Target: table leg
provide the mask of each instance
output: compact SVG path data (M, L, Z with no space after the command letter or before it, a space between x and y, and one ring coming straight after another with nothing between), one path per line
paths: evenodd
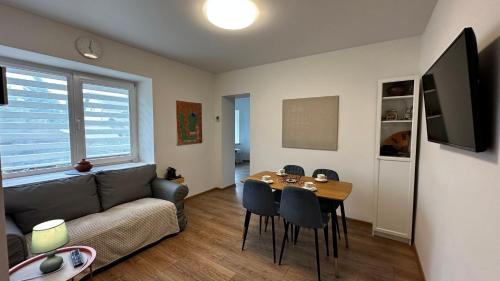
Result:
M346 248L349 248L348 240L347 227L345 212L343 200L340 204L341 210L342 221L344 234L346 246Z

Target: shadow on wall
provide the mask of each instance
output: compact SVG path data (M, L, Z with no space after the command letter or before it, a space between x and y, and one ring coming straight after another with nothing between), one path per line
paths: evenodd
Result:
M498 134L500 131L499 99L498 99L500 87L500 37L499 37L479 53L480 81L480 94L486 96L484 105L485 115L484 129L487 133L488 145L487 151L479 153L472 152L451 147L452 146L441 145L441 149L462 154L471 157L487 161L494 163L498 163L498 157L499 141Z

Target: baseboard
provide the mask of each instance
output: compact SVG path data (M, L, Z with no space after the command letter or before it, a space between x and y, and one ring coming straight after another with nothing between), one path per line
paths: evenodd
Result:
M217 188L223 190L229 188L236 187L236 184L232 184L225 187L223 187L221 188L219 187Z
M214 187L212 188L211 188L207 190L201 192L193 195L192 196L188 196L185 200L189 200L190 199L204 194L221 188L217 187Z
M417 261L419 269L424 280L425 281L426 279L424 271L422 265L417 249L416 249L415 245L412 245L412 247L414 251L417 258Z

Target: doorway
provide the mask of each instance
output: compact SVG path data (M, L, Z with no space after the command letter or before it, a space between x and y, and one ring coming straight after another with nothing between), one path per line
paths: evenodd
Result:
M248 177L250 172L250 95L241 95L239 96L235 96L234 125L234 130L235 134L234 138L235 154L235 173L234 178L236 184L240 183L241 179Z

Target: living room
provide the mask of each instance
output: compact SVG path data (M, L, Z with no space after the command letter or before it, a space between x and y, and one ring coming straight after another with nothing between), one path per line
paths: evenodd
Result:
M0 107L0 152L4 192L0 193L0 233L8 239L0 239L0 280L25 280L36 275L39 280L95 279L105 280L499 280L500 247L495 242L500 226L495 217L499 210L498 114L500 5L497 0L311 1L219 0L169 1L56 1L0 0L0 64L6 72L4 105ZM482 97L478 103L463 102L489 125L467 131L467 118L457 120L463 135L484 136L465 150L453 145L452 132L446 137L432 134L430 102L427 79L440 59L446 59L460 38L466 41L470 79L477 66L481 89L468 95ZM327 220L319 239L315 228L288 217L284 204L290 186L299 186L314 196ZM235 101L239 96L249 99L249 166L242 179L235 180L235 147ZM250 211L250 185L262 187L273 194L273 204L282 204L274 215ZM63 230L62 242L50 249L34 235L54 220L63 219L49 229ZM84 264L74 268L68 254L52 254L77 246ZM64 261L56 266L37 267L46 260L55 261L59 255ZM242 26L223 26L224 15ZM57 243L55 233L47 241Z

